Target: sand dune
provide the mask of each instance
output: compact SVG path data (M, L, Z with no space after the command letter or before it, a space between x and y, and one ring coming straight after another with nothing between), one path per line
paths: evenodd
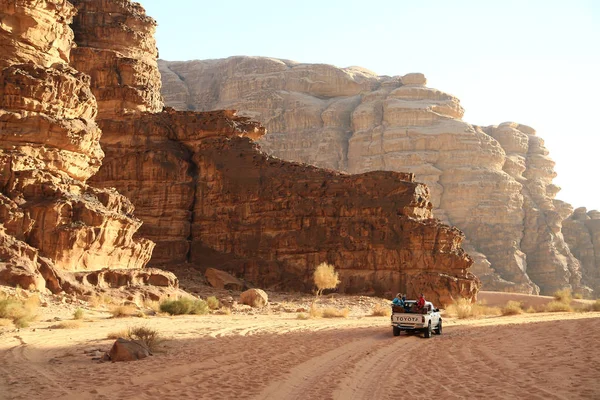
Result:
M533 314L472 320L446 321L444 335L426 339L416 336L393 337L386 317L371 317L340 319L297 320L294 315L156 317L148 319L101 319L85 322L81 329L50 330L47 323L38 323L34 330L30 328L0 336L0 399L344 399L440 398L449 399L472 398L590 399L600 397L600 357L597 352L600 313L560 314ZM133 363L96 363L83 351L95 348L108 349L112 341L105 340L107 333L140 324L158 329L168 338L153 357Z

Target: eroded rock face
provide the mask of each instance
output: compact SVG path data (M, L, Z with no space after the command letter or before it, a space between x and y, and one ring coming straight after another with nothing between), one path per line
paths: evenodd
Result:
M73 276L70 272L109 269L140 269L150 260L153 244L150 240L133 238L142 222L133 217L133 205L113 189L98 189L87 185L85 181L97 171L104 156L99 143L101 132L96 123L97 105L90 86L90 78L68 65L73 37L69 24L75 12L74 7L67 1L1 1L0 3L0 144L0 273L0 283L56 291L65 290Z
M426 86L425 76L416 73L398 77L378 76L371 72L356 67L343 69L325 65L300 64L291 61L257 57L234 57L221 60L178 62L159 61L166 104L183 109L202 110L217 108L234 108L264 124L270 133L258 142L269 153L282 158L355 173L377 170L408 171L429 186L435 215L444 222L458 226L468 237L465 247L475 258L474 272L481 277L486 289L538 293L550 293L560 286L582 291L578 261L573 257L561 236L561 214L552 203L559 189L550 182L554 176L553 165L541 140L531 128L511 123L485 129L462 122L463 110L456 97Z
M137 3L126 0L72 0L78 11L73 26L77 46L72 53L72 65L78 70L87 72L92 77L91 84L97 100L100 117L106 119L126 113L144 111L156 112L162 110L163 106L160 90L161 82L156 60L158 53L154 36L156 22L145 14L145 10Z
M562 222L571 212L555 203L554 198L560 189L551 182L555 176L554 167L555 163L549 157L543 141L532 128L514 123L504 123L500 125L483 128L486 133L498 140L506 152L506 160L502 168L517 181L522 184L521 194L523 199L523 233L519 247L527 256L527 275L548 293L563 288L566 282L577 291L588 291L581 284L580 264L564 241L562 233Z
M392 172L375 172L351 176L272 158L261 152L253 141L265 135L264 127L230 111L196 113L167 110L157 112L158 85L153 81L159 70L147 74L145 69L153 67L153 43L147 39L154 26L153 21L142 15L140 8L127 1L117 1L114 9L99 0L74 1L81 11L73 23L78 47L73 56L73 65L92 76L92 89L99 101L98 123L103 132L101 142L106 155L101 171L90 180L96 185L117 188L134 202L137 214L145 221L140 232L157 243L152 264L190 262L202 269L213 267L225 270L261 286L282 289L312 290L312 272L320 262L327 261L340 269L341 290L346 292L423 291L434 300L449 299L460 296L474 299L479 282L468 270L472 262L460 246L462 233L433 219L427 186L414 182L412 174ZM363 84L358 83L345 92L351 97L372 86L366 77ZM311 85L306 77L309 70L298 72L297 88ZM337 88L327 83L318 89L324 97L336 93ZM123 76L123 57L131 67L127 80L120 82L113 77ZM100 42L95 38L102 32L107 38L112 31L118 43ZM133 25L140 34L129 42L126 33ZM343 84L346 74L336 73L332 78ZM88 61L91 52L102 60ZM367 72L356 70L354 74L367 77ZM141 46L143 51L130 51L130 47ZM344 133L338 129L333 136Z
M583 280L598 294L600 291L600 212L596 210L587 211L587 209L582 207L575 210L570 217L563 221L563 227L562 231L565 239L573 253L581 263Z

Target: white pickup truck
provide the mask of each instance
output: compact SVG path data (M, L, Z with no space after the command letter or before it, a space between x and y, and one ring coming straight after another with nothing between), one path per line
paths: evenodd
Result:
M430 338L433 333L440 335L442 334L442 320L439 309L435 308L431 302L425 302L425 306L421 309L417 309L416 301L412 300L406 300L404 307L396 305L392 306L391 322L394 336L399 336L401 331L423 332L425 338Z

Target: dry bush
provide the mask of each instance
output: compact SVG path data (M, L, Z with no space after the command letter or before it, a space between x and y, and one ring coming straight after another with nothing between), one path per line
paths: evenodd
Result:
M157 301L155 301L147 300L143 302L143 307L150 310L154 311L155 313L159 313L160 311L160 303Z
M571 289L567 288L564 289L555 291L553 295L553 296L556 301L564 303L568 305L571 303L572 299L572 294Z
M128 330L121 330L119 331L111 332L107 334L107 339L111 339L126 338L128 337Z
M118 318L127 317L138 316L139 312L139 311L136 307L129 305L119 305L117 306L112 306L110 310L111 315L112 314L113 318Z
M340 282L338 273L335 270L334 266L326 263L320 263L317 267L314 272L313 276L314 282L317 287L317 297L321 294L323 290L328 289L335 289Z
M591 310L594 311L600 311L600 299L597 299L591 306Z
M204 314L208 313L208 306L206 301L199 299L182 298L178 300L167 300L160 303L160 310L169 314L174 315L179 315L192 314L197 315Z
M306 320L310 318L310 316L308 314L304 313L298 313L296 317L296 319L302 320Z
M309 311L309 316L312 318L318 318L322 317L322 311L317 307L315 303L312 303L310 308Z
M573 293L573 298L576 299L583 299L583 295L580 293L575 293L574 295Z
M0 327L5 327L14 325L11 319L4 318L0 318Z
M49 329L76 329L80 328L83 324L79 321L71 320L67 321L62 321L57 324L50 326Z
M374 316L382 316L389 317L391 314L391 307L387 305L385 305L377 304L373 309L371 315Z
M570 305L567 303L563 301L557 301L556 300L549 302L545 307L545 311L548 312L569 312L573 311Z
M322 317L325 318L347 318L349 314L349 310L348 308L340 309L342 310L331 307L329 307L322 310Z
M127 332L127 338L139 341L145 344L149 350L153 351L162 340L160 333L156 330L145 326L139 326L135 327L130 327Z
M523 313L522 307L520 302L512 300L509 300L503 308L502 306L501 312L503 316L516 315Z
M496 307L490 307L482 303L471 303L471 301L463 298L447 306L443 313L446 315L452 317L456 317L460 319L475 318L484 316L499 315L501 314L501 310Z
M1 294L0 295L0 318L11 320L16 327L21 328L27 327L37 316L36 311L39 306L39 297L33 297L23 300Z
M214 296L211 296L206 299L207 306L208 305L209 310L215 310L219 309L220 305L220 303L218 299Z
M525 311L527 313L534 313L538 312L533 306L529 306Z
M232 314L232 310L231 307L222 307L219 309L219 313L223 315L230 315Z
M77 320L83 319L84 315L84 310L80 308L78 308L74 311L73 316L73 318Z

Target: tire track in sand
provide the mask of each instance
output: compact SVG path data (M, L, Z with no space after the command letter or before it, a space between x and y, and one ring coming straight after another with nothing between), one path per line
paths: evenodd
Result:
M282 379L270 384L256 399L321 399L348 398L348 394L356 390L357 385L364 389L368 395L364 398L373 398L372 386L377 384L380 379L376 376L385 366L387 361L394 356L395 350L415 344L409 337L404 340L395 340L388 331L379 328L365 330L366 338L352 341L296 366ZM332 392L335 388L343 384L349 378L345 378L349 372L353 374L349 381L355 383L349 391L344 391L338 394ZM361 376L368 371L368 377ZM353 377L361 377L360 380Z

